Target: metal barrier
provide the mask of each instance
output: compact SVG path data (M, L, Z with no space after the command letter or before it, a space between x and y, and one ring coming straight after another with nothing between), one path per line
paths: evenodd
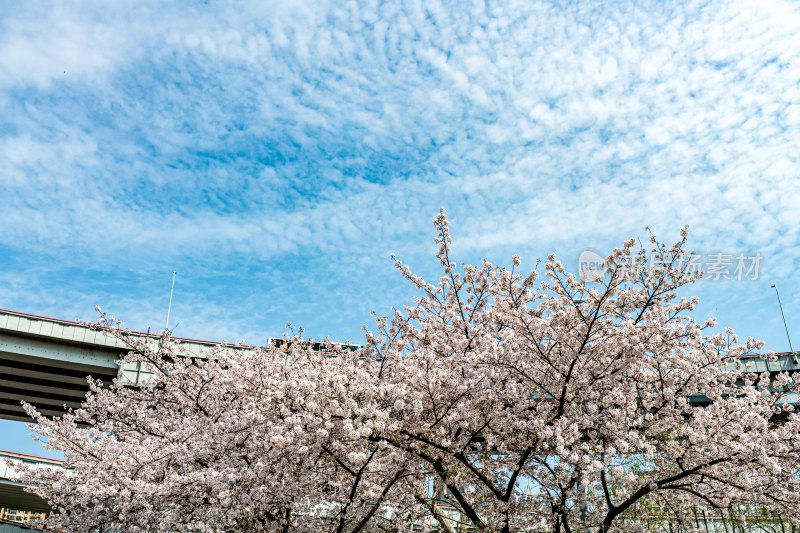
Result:
M0 520L22 524L26 524L36 520L45 520L49 514L30 511L18 510L4 508L0 508Z

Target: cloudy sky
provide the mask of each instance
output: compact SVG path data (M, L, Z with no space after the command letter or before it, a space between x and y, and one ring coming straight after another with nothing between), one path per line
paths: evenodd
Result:
M450 216L457 257L470 263L485 257L504 265L518 252L529 267L553 250L573 269L582 250L606 251L649 226L661 237L674 240L684 223L692 227L691 245L732 280L703 280L691 290L701 296L700 316L715 316L743 334L763 338L778 352L789 348L772 284L779 286L790 327L800 328L798 275L800 251L800 5L792 2L435 2L253 2L233 8L210 7L204 2L168 7L149 2L43 3L0 1L0 308L69 319L92 319L97 303L137 330L164 326L172 271L178 271L171 324L179 336L258 343L282 333L287 322L305 327L310 335L359 342L361 325L414 297L392 268L391 252L425 275L436 276L432 221L442 206ZM757 272L737 276L737 255L751 267L758 256Z

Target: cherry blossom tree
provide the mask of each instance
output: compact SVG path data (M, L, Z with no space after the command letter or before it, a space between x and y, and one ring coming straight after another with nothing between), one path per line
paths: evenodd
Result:
M798 475L800 418L783 401L783 391L797 389L790 376L781 373L771 384L767 375L744 374L739 356L764 345L752 339L740 344L732 331L704 337L702 329L716 325L712 319L701 326L688 315L699 300L678 297L678 291L700 275L687 269L686 229L680 241L669 248L652 237L649 251L630 240L606 258L603 276L589 283L567 273L553 254L544 265L545 280L537 283L537 270L525 275L516 272L522 261L515 255L511 271L484 262L480 267L451 263L448 223L443 215L437 219L439 258L444 274L436 285L429 284L399 263L398 268L423 294L414 305L395 315L368 344L384 359L382 379L398 392L393 418L401 421L397 429L380 438L424 463L447 489L465 517L477 528L498 531L614 529L628 517L626 529L634 528L636 510L653 504L670 511L678 525L687 511L697 506L721 508L757 504L789 516L798 517Z
M800 516L800 418L784 400L786 392L798 390L789 374L758 375L745 372L740 356L763 346L751 338L741 343L731 330L708 335L715 321L697 322L690 316L699 300L678 295L700 275L687 269L686 230L672 247L652 239L647 248L630 239L606 258L601 275L588 281L574 276L551 254L543 265L544 279L539 281L539 268L520 274L521 258L514 256L510 270L484 262L478 266L453 263L448 220L441 214L435 221L442 277L430 284L398 261L399 273L421 292L413 304L378 320L358 352L316 353L299 338L288 339L287 350L216 349L200 359L187 356L165 336L157 344L113 329L132 349L126 360L143 362L154 370L152 382L140 388L94 384L82 408L59 419L46 419L28 407L47 446L64 452L71 470L27 470L25 479L34 490L52 502L56 511L51 527L87 532L104 527L127 531L406 531L414 527L453 532L462 529L503 532L647 530L646 514L657 507L674 530L693 529L687 515L697 508L727 509L749 504L790 519Z
M364 438L382 419L354 384L365 381L358 366L344 357L334 357L310 350L299 338L288 351L219 349L207 353L203 359L189 357L163 336L157 344L117 331L132 349L125 361L145 364L154 374L142 388L130 388L117 381L108 389L95 382L82 408L59 419L46 420L27 405L28 412L40 422L36 430L47 438L46 447L63 451L71 469L29 470L25 479L31 487L51 501L56 512L47 527L57 530L92 531L111 529L117 531L374 531L409 515L407 507L419 504L405 496L414 480L405 458L389 447L376 445ZM384 507L391 498L393 508Z

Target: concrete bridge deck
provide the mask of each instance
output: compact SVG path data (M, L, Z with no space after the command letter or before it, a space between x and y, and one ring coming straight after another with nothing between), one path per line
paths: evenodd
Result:
M118 377L133 385L138 385L143 375L142 369L134 365L119 366L117 362L127 350L125 344L102 329L90 328L85 324L0 309L0 418L14 420L31 421L19 403L23 400L32 404L45 416L60 416L66 408L77 408L88 392L87 375L107 383ZM202 355L204 351L222 343L177 338L173 341L184 346L190 354ZM156 340L157 335L133 332L135 335L146 336ZM239 349L249 348L235 345Z
M15 468L22 464L31 465L37 468L53 467L58 468L64 468L64 461L0 450L0 507L7 509L30 511L36 513L49 513L51 509L45 500L34 494L24 491L24 485L19 480L19 475Z

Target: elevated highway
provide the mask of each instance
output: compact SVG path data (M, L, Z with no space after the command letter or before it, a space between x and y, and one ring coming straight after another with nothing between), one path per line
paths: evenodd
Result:
M51 509L45 500L35 494L24 491L24 485L19 480L19 475L16 470L21 464L31 465L37 468L53 467L63 468L63 461L7 451L0 449L0 506L2 510L0 514L0 519L15 519L14 514L10 515L9 510L24 510L30 513L49 513Z
M87 375L108 384L117 377L132 385L138 385L145 373L139 365L126 365L121 368L117 362L127 350L124 343L101 329L94 329L80 323L0 309L0 418L12 420L31 421L20 404L23 400L33 405L43 414L49 416L60 416L66 408L77 408L88 391ZM221 344L191 339L174 338L175 342L183 345L189 353L201 356L204 350ZM133 333L141 336L158 337L147 333ZM239 350L249 348L236 345Z

